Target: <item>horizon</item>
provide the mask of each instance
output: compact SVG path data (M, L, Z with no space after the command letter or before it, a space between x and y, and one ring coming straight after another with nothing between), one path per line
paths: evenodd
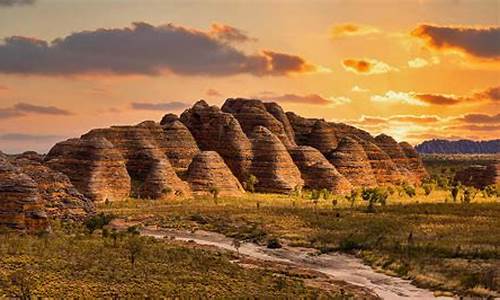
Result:
M418 0L412 1L319 1L315 2L285 1L247 3L240 1L111 1L0 0L0 146L4 153L18 153L30 150L46 153L56 142L81 135L93 128L136 124L146 120L158 122L165 113L179 114L199 99L220 107L225 99L232 97L255 98L280 104L285 111L292 111L302 116L349 124L374 134L386 133L399 141L407 141L414 145L433 138L451 140L491 140L500 136L500 50L499 1Z

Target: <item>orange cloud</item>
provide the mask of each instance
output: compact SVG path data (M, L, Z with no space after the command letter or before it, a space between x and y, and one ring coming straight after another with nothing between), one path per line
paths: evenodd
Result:
M241 42L256 41L256 39L250 37L244 32L234 27L223 24L215 23L211 25L211 29L210 34L218 39L223 40L230 42Z
M399 71L398 69L387 64L383 62L373 59L368 59L346 59L341 62L345 70L358 74L365 75L377 74L381 74L386 73L392 71Z
M411 35L424 40L429 47L440 50L456 50L478 58L500 60L500 27L485 27L481 28L477 27L453 26L442 26L422 24L412 31Z
M400 103L423 106L436 105L441 105L445 106L447 105L468 104L482 102L496 102L500 100L500 87L492 87L483 91L474 93L474 94L466 96L462 96L438 94L407 92L388 91L383 95L372 95L371 100L375 102L396 103Z
M371 26L359 24L347 23L343 23L345 24L340 24L332 26L331 31L331 38L336 39L347 37L356 36L361 36L380 32L377 28Z
M286 94L282 95L277 95L265 97L264 96L264 100L269 101L274 101L284 103L300 104L323 105L336 105L347 104L351 102L351 99L346 97L341 96L337 97L329 97L327 98L317 94L300 95L292 94Z
M304 73L313 72L317 70L316 66L308 63L302 58L298 56L281 53L276 52L268 50L264 50L262 53L267 61L267 72L271 74L279 75L293 73Z
M212 97L218 97L223 95L217 90L212 88L211 88L206 91L206 95Z

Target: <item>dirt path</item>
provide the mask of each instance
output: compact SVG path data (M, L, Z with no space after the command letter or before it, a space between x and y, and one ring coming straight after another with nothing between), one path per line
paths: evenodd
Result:
M303 268L319 272L331 276L336 280L339 280L368 289L383 299L454 299L446 297L435 297L431 291L413 286L410 281L376 272L368 266L364 265L361 260L352 256L344 254L328 254L316 255L313 249L306 248L286 247L279 249L272 250L252 243L243 243L239 249L239 253L255 259L267 261L287 263ZM142 235L155 237L159 238L168 237L184 241L192 241L201 245L209 245L228 250L235 251L233 244L233 240L221 234L199 230L195 232L158 229L150 227L146 227L141 232Z

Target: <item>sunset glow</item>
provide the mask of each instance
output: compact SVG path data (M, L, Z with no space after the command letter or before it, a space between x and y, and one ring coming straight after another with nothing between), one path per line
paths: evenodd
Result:
M57 141L83 134L92 128L123 124L134 124L148 119L158 121L168 112L179 113L200 99L219 106L229 97L257 98L277 103L304 116L351 124L375 134L383 132L414 144L429 138L469 139L491 139L500 137L500 2L495 0L389 1L376 0L332 1L162 1L158 0L144 1L60 1L56 0L16 1L0 1L0 150L11 153L29 150L45 152Z

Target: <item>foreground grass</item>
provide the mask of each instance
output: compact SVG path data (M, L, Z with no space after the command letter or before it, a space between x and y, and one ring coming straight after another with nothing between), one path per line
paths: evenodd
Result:
M0 298L18 298L22 299L43 298L69 299L74 298L182 298L256 298L328 298L341 299L334 294L305 286L302 279L276 274L264 268L245 269L230 261L236 258L231 254L199 249L152 238L141 237L131 234L103 237L98 231L91 235L80 226L66 224L64 228L55 228L54 233L41 236L24 236L12 233L0 235Z
M390 196L389 205L377 207L377 213L367 213L363 201L358 201L352 209L347 201L335 204L322 200L315 204L310 200L286 196L255 194L239 198L223 198L215 200L208 197L188 200L155 201L131 200L100 207L101 211L140 222L146 225L156 224L166 228L201 229L216 231L237 239L264 244L268 241L277 238L293 246L314 247L324 252L335 251L355 252L369 264L390 274L412 279L421 286L458 293L486 296L495 294L499 287L500 281L500 206L496 199L476 197L474 204L448 203L448 192L435 191L428 197L420 191L416 198Z

